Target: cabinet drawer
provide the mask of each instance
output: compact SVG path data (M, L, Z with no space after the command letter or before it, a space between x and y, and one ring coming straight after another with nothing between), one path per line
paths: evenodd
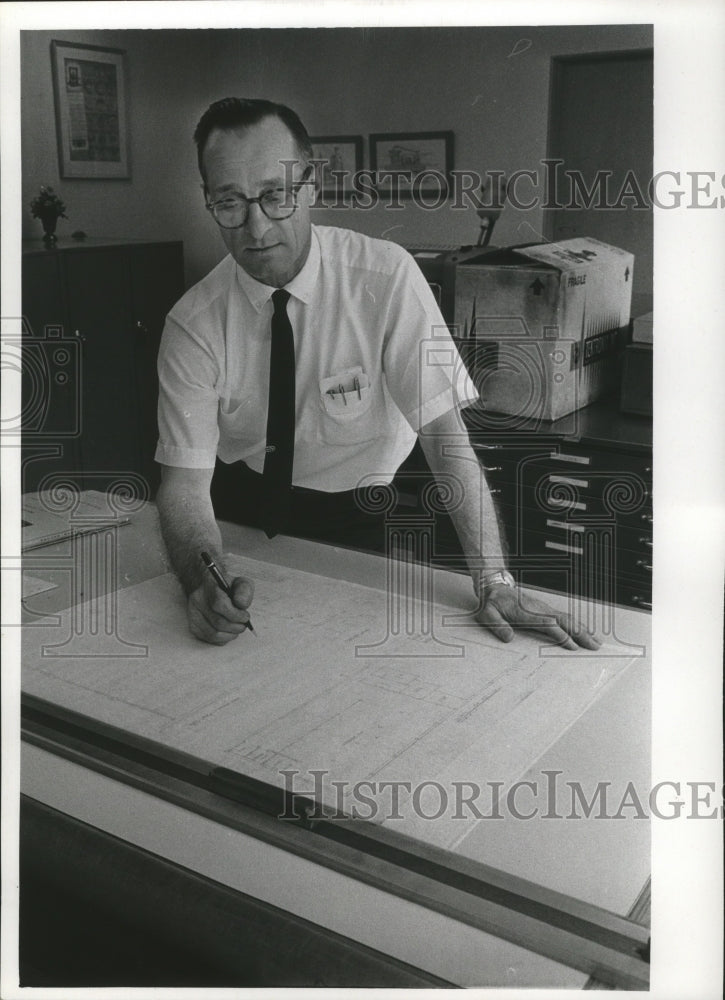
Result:
M644 600L650 600L652 585L652 554L632 551L618 547L616 533L605 532L601 534L571 529L566 530L559 525L543 531L534 531L520 523L514 525L510 521L505 525L509 560L518 569L524 567L548 574L557 574L561 579L558 589L606 602L624 603L616 595L621 588L630 589Z
M575 511L549 511L516 502L516 494L499 488L493 495L500 513L506 523L549 535L562 537L589 532L601 533L610 530L616 545L643 554L652 553L652 515L648 511L615 518L611 513L599 516Z
M578 444L569 445L565 442L549 450L549 457L551 468L564 473L588 472L631 473L640 477L646 482L651 484L652 478L651 458L649 455L589 448Z
M575 586L578 577L561 567L541 566L531 568L527 567L515 570L517 578L523 586L527 585L564 593L581 593L585 598L598 600L606 605L619 604L645 611L652 610L652 591L648 585L625 580L616 581L608 580L588 581L589 592L585 594Z
M520 469L534 458L538 457L542 458L548 453L548 449L530 445L518 447L509 447L497 444L481 444L473 443L473 449L489 482L516 484L520 481Z
M522 505L551 514L563 514L571 517L582 516L629 519L651 511L651 485L636 473L625 471L613 472L609 470L552 471L549 460L534 459L521 467L518 496Z
M618 547L638 554L645 557L651 557L653 549L652 527L650 523L643 523L641 527L618 524L616 528L616 537Z
M648 550L638 551L622 548L616 530L592 530L573 524L565 528L563 522L547 519L546 527L541 530L533 530L525 523L519 523L518 530L522 551L534 554L560 553L586 557L591 560L605 560L615 566L618 572L625 572L628 576L651 577L652 552Z
M617 603L637 608L641 610L651 611L652 607L652 594L651 585L641 584L632 581L622 580L617 587Z
M626 580L638 586L646 587L647 591L651 594L653 574L653 562L651 554L643 554L619 547L614 554L614 564L615 574L618 580Z
M492 493L499 502L540 512L547 515L560 515L571 518L582 517L614 519L635 529L641 525L651 525L651 482L640 459L630 463L632 468L626 468L627 462L611 462L611 468L572 467L568 465L561 468L552 462L550 448L545 455L522 450L513 451L489 445L474 448Z
M649 485L652 481L652 467L651 456L646 453L634 453L588 448L582 445L561 443L543 440L516 443L477 440L472 436L471 444L483 465L503 463L511 472L519 462L536 458L554 473L579 477L586 473L630 474L640 478Z

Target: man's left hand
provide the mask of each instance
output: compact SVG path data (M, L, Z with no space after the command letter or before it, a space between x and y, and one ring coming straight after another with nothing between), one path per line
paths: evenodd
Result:
M594 651L600 648L602 641L568 614L557 611L529 594L523 594L518 588L499 583L488 589L476 616L477 621L489 629L503 642L511 642L514 637L514 629L519 628L531 629L545 634L556 644L572 651L580 647Z

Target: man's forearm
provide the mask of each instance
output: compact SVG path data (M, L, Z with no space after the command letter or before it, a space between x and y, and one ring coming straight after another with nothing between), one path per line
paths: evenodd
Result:
M196 491L180 489L166 481L160 487L156 500L159 513L163 539L173 567L187 595L193 592L202 582L205 569L200 556L201 551L208 551L216 562L221 562L222 557L220 532L214 514L209 494L203 495Z
M453 412L429 424L420 433L421 444L432 471L445 484L446 477L452 476L462 502L449 504L449 511L458 532L480 602L476 616L478 621L506 643L514 638L514 628L534 629L547 635L551 640L567 649L583 648L597 651L602 641L568 613L564 615L528 593L524 602L519 589L510 586L511 580L489 580L483 588L481 577L504 569L504 562L496 511L482 470L463 428Z
M491 573L504 568L505 564L498 520L492 497L479 462L457 417L446 415L426 426L420 436L421 445L432 472L444 485L449 476L457 486L449 510L477 591L481 574Z

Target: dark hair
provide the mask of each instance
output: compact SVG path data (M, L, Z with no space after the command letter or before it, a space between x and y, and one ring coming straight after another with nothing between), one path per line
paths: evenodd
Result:
M313 153L312 146L306 129L295 112L287 106L266 100L227 97L210 105L197 124L193 137L197 146L198 166L203 178L203 154L210 133L215 129L230 130L252 126L269 117L275 117L282 121L294 138L300 158L304 160L312 159Z

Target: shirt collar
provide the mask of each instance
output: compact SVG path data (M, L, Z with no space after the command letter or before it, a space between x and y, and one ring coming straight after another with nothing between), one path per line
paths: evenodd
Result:
M321 258L320 246L314 225L311 229L311 243L306 262L298 273L285 287L292 297L296 298L306 304L310 303L318 277ZM237 280L255 311L260 313L276 289L258 281L249 275L240 265L236 264Z

